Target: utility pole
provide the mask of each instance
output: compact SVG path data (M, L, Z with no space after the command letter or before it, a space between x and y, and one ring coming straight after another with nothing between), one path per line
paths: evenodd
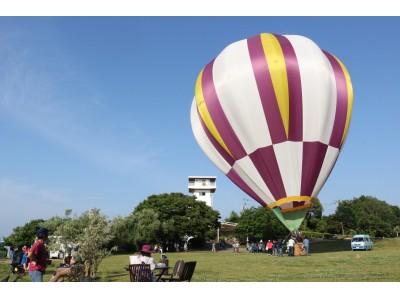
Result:
M246 202L250 201L249 199L245 198L243 198L243 202L242 211L245 211L247 208L248 210ZM246 228L247 233L246 242L247 242L246 247L247 247L248 242L249 244L248 231L248 224L245 225L247 225Z

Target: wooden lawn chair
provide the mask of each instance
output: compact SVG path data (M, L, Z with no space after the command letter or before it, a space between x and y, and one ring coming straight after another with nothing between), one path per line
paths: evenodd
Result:
M183 260L180 260L176 261L172 274L162 276L160 279L160 280L165 282L166 281L170 281L171 278L178 278L181 276L183 269L184 265L184 261Z
M149 264L130 264L129 266L130 280L132 282L151 282L153 281L151 269Z
M192 278L196 265L197 262L195 261L188 261L190 262L185 262L184 265L182 272L179 277L172 277L164 281L173 282L181 282L186 281L190 282Z

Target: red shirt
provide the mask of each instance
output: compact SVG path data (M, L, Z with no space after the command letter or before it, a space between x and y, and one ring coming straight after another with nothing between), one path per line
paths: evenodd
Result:
M40 271L44 273L45 272L48 255L46 248L43 241L41 240L37 240L33 245L30 250L37 258L37 262L31 261L29 264L28 271Z

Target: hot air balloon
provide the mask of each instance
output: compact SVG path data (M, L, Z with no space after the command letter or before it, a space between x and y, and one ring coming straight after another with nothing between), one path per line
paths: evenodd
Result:
M213 60L202 69L195 84L195 94L191 108L190 116L193 133L200 147L212 162L234 183L262 206L271 210L284 225L292 232L298 229L332 170L346 139L351 119L353 96L352 84L347 69L340 60L333 55L320 49L314 42L304 36L264 33L230 44Z

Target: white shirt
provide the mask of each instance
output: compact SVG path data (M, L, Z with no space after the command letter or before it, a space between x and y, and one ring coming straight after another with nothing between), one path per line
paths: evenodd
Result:
M138 256L132 260L131 259L131 264L140 264L144 262L146 264L150 264L150 267L152 271L154 270L156 265L154 259L154 258L140 255Z

